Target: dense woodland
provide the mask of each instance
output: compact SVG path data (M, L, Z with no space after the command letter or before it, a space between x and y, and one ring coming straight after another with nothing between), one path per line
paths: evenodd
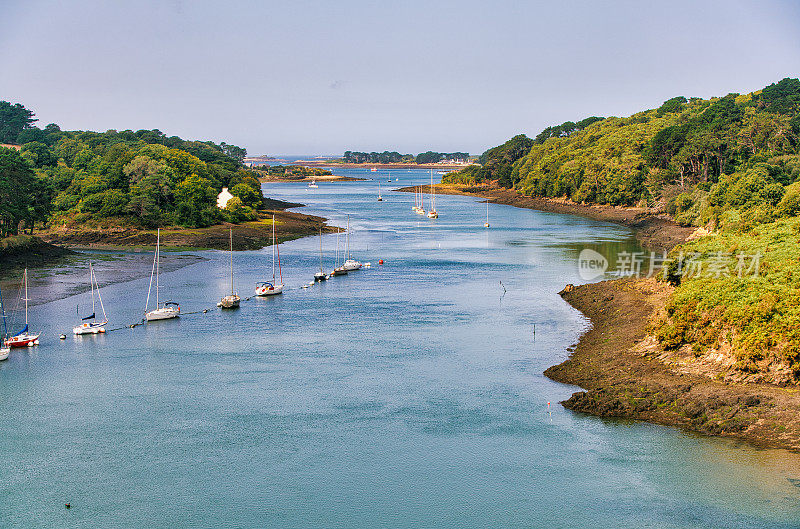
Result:
M419 154L415 156L411 154L401 154L395 151L371 152L346 151L342 159L346 163L374 163L378 164L399 163L414 163L421 164L436 163L449 160L464 162L469 159L469 154L464 152L444 153L429 151Z
M548 127L534 139L520 135L482 154L480 164L447 176L444 181L474 184L493 182L526 195L569 198L577 202L651 207L653 211L671 215L678 223L706 228L712 234L682 245L670 252L662 278L677 286L653 329L661 345L668 350L686 348L695 356L707 358L710 365L728 356L734 360L733 371L749 379L779 383L795 383L800 380L800 209L800 80L788 78L752 93L728 95L709 99L674 97L656 108L625 117L594 118Z
M204 141L189 141L154 130L93 132L85 131L63 131L54 123L39 129L33 113L22 105L0 101L0 143L21 145L21 149L0 148L0 236L16 234L20 228L32 231L37 224L80 225L127 225L148 228L171 225L205 227L224 220L235 222L256 218L256 210L263 207L263 197L256 175L241 166L247 151L234 145ZM216 197L222 187L228 187L235 197L222 212L216 206Z

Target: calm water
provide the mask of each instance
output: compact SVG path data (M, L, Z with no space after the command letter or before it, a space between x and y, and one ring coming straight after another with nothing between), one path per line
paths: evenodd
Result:
M273 299L250 299L236 312L211 311L95 337L56 339L73 326L76 303L87 303L85 294L41 305L32 312L32 327L44 331L41 347L15 352L0 368L0 526L5 527L607 527L797 527L800 523L800 458L783 451L763 451L647 424L614 422L573 414L556 404L577 389L544 379L542 370L565 358L587 321L555 295L567 282L579 282L575 261L579 250L588 246L609 254L637 249L627 229L579 218L490 205L490 230L483 229L485 206L466 196L437 199L441 218L433 222L410 211L413 195L390 192L389 188L428 181L426 172L392 171L391 186L385 173L352 172L383 180L384 203L376 202L377 182L322 183L316 191L299 184L265 184L268 195L308 203L302 211L320 214L343 226L351 213L353 255L374 267L301 290L318 266L318 237L281 245L285 294ZM220 252L197 252L208 259L162 276L165 295L180 301L185 313L211 307L227 290L228 254ZM107 286L101 291L114 328L141 318L147 278ZM271 278L271 249L234 254L237 285L249 297L256 280ZM336 235L323 239L326 269L332 264Z

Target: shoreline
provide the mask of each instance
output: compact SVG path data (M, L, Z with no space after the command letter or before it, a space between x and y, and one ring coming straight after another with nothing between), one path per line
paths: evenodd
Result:
M582 336L567 360L544 371L544 375L553 380L583 388L561 404L567 409L600 417L641 420L657 424L677 427L707 435L737 439L762 448L780 448L800 452L800 389L795 387L780 387L768 384L727 382L681 370L679 362L666 362L647 329L650 317L673 288L651 279L619 279L581 285L560 292L564 300L591 320L592 327Z
M227 250L230 246L229 229L233 229L233 250L255 250L272 245L272 210L262 213L258 220L233 224L225 222L204 228L189 228L171 227L161 228L162 246L166 251ZM47 243L68 248L96 250L103 249L136 251L153 249L155 245L156 229L143 229L122 226L91 229L87 228L77 229L66 227L55 227L39 232L38 236ZM279 243L318 234L320 230L327 233L335 229L328 225L325 218L294 212L274 210L276 225L276 237Z
M679 225L665 215L660 215L650 210L642 208L579 204L566 199L558 199L539 197L530 197L522 195L513 190L492 186L466 186L458 184L435 184L436 194L459 195L487 199L494 203L547 212L577 215L595 220L619 224L631 228L642 245L651 250L668 251L678 244L682 243L696 231L696 227L684 227ZM430 193L430 185L398 188L394 191L411 192L420 188L426 193Z
M643 279L623 278L567 287L560 294L565 301L591 321L591 328L582 335L566 360L545 370L543 374L552 380L582 388L560 404L573 411L600 417L635 420L676 427L706 435L736 439L762 448L777 448L800 451L800 388L756 383L737 383L724 381L681 369L681 362L665 354L657 345L648 328L651 316L664 305L673 288L652 278ZM667 251L684 242L695 232L697 228L680 226L667 217L642 208L584 205L565 200L521 196L514 191L490 186L466 186L450 184L435 185L437 193L472 196L503 204L549 212L566 213L618 224L631 228L642 245L652 250ZM412 192L416 187L406 187L396 191ZM429 192L429 186L422 186L423 191Z
M463 169L473 164L445 164L431 163L427 164L405 163L401 162L395 163L362 163L332 162L328 160L323 161L313 160L297 160L291 164L298 165L318 167L334 167L357 168L372 169L370 168L383 169L427 169L456 170Z
M264 175L259 177L259 182L263 183L280 182L308 182L315 181L320 182L343 181L362 181L367 179L340 175L307 176L277 175Z

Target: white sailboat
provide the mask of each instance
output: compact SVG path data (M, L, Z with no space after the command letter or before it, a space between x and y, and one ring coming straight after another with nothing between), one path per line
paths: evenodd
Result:
M6 340L6 344L10 347L31 347L39 344L39 338L40 334L32 334L29 332L28 317L28 277L27 268L25 268L23 276L23 284L20 289L20 294L24 296L25 315L25 325L23 329Z
M430 172L431 178L431 194L432 198L431 199L432 203L431 208L427 214L428 218L434 219L439 217L438 212L435 205L435 188L433 182L433 172L432 168Z
M354 271L359 269L362 267L362 263L358 261L351 258L350 251L349 241L350 227L350 218L348 214L348 221L346 235L346 256L347 258L344 262L342 267L347 271Z
M319 238L320 242L320 251L319 255L320 259L320 271L315 273L314 278L315 281L324 281L328 279L328 275L324 272L323 265L322 237L322 229L320 228Z
M340 256L339 248L340 236L340 228L337 227L337 242L336 249L334 271L329 275L332 277L342 275L346 275L349 271L343 267L339 265L340 260L339 256Z
M154 256L153 269L152 268L145 309L145 321L152 321L176 318L180 315L180 306L176 302L168 301L162 304L160 301L160 285L159 281L160 271L160 229L157 230L157 244ZM155 309L149 310L149 303L153 282L154 275L155 277Z
M317 188L319 187L315 180L311 180L313 181L308 184L309 189L310 188Z
M484 225L485 228L489 228L490 227L489 220L489 199L487 199L486 202L486 221Z
M420 201L417 210L416 209L417 214L424 215L426 214L424 207L424 195L421 187L417 186L419 187L419 197Z
M10 346L6 342L8 335L5 310L2 296L2 292L0 290L0 315L2 316L3 326L3 334L0 338L0 361L5 360L9 357L10 351Z
M377 199L378 201L382 201L383 200L381 194L380 187L380 183L378 183L378 191L379 191Z
M230 283L231 293L223 297L217 305L219 307L227 309L238 308L240 304L240 298L234 287L232 260L233 255L232 242L232 227L230 230Z
M81 319L81 323L72 329L75 335L106 333L105 325L107 325L108 321L104 308L99 288L91 261L89 262L90 280L92 303L92 314ZM103 313L103 321L97 321L96 315L95 290ZM76 306L76 313L78 309Z
M255 293L259 296L265 296L281 294L284 285L282 283L282 272L280 264L279 250L275 234L275 217L274 214L272 220L273 242L272 246L273 248L272 271L273 273L272 282L259 282L256 284ZM276 285L275 277L276 279L275 273L276 253L277 251L277 257L279 276L281 283Z

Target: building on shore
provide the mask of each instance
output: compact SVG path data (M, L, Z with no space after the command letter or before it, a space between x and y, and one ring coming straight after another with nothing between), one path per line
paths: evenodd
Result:
M225 186L218 195L217 200L217 204L218 208L223 209L225 208L229 200L233 198L233 196L228 190Z

